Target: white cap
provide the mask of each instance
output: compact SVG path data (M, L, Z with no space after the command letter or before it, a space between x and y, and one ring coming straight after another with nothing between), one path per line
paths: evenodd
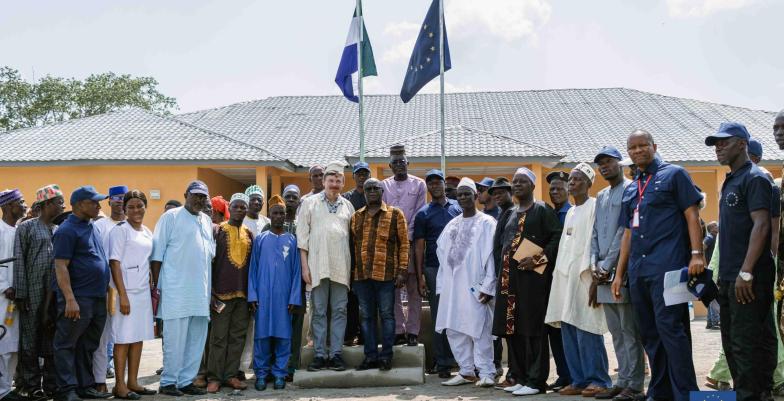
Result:
M593 183L595 179L595 173L593 169L589 164L582 162L580 163L574 167L573 171L576 170L581 172L587 176L591 183Z
M457 187L458 189L461 187L466 187L470 189L476 194L477 192L476 184L475 183L471 178L467 177L463 177L460 181Z

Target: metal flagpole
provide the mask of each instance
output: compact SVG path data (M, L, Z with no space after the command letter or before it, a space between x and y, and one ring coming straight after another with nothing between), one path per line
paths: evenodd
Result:
M439 43L440 87L440 123L441 133L440 137L441 143L441 169L446 175L445 141L445 122L444 99L444 33L445 29L444 24L444 4L443 0L439 0Z
M364 127L363 104L363 89L362 78L363 74L362 55L362 51L364 39L363 35L364 33L364 24L361 4L361 0L356 0L356 12L359 19L359 32L358 55L358 84L359 100L358 104L359 108L359 126L360 156L360 161L365 161L365 136Z

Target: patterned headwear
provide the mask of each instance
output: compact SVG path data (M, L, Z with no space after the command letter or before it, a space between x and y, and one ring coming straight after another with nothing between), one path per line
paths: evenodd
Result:
M476 184L475 183L471 178L467 177L463 177L457 187L458 189L462 187L466 187L470 189L476 194L477 192Z
M529 169L525 167L521 167L516 170L516 171L514 175L523 175L528 177L534 185L536 182L536 175Z
M246 203L247 205L249 202L249 195L242 193L234 193L230 199L230 200L229 204L233 204L236 201L241 201ZM263 193L262 196L263 198Z
M124 196L129 190L127 186L122 185L120 186L114 186L109 188L109 199L113 201L122 201L124 197Z
M260 186L254 184L250 186L246 189L244 194L248 196L248 198L249 198L254 195L260 195L263 199L265 198L265 194L263 190ZM232 196L233 200L234 196Z
M10 203L21 200L23 197L21 192L17 189L10 189L0 192L0 207Z
M63 193L58 185L54 184L50 184L41 188L37 190L36 195L36 203L44 202L50 199L53 199L57 197L63 197Z
M221 195L211 198L211 204L214 212L221 212L224 216L228 216L228 203Z
M269 208L271 208L275 206L280 206L285 208L285 201L278 195L274 195L268 200Z
M300 193L300 189L297 185L293 184L290 184L285 187L282 194L285 196L286 193L290 192L294 192L299 196L301 192Z
M589 179L591 183L593 183L596 175L592 167L586 163L582 162L575 166L572 171L579 171L584 174L585 174L588 179Z

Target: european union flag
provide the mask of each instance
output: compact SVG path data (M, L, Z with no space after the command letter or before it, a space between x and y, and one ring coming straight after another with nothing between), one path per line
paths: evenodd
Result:
M691 391L689 399L691 401L736 401L736 393L733 391Z
M408 68L400 94L403 103L408 103L415 94L431 80L440 75L439 30L439 0L433 0L419 34L409 62ZM444 25L444 71L451 69L451 62L445 24Z

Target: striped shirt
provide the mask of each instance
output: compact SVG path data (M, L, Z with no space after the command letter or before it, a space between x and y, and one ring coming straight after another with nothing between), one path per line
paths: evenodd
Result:
M352 217L351 222L352 265L354 281L370 279L378 281L385 281L394 280L398 274L407 271L409 260L409 250L408 231L404 214L400 209L383 203L374 216L370 215L365 207L355 212Z

